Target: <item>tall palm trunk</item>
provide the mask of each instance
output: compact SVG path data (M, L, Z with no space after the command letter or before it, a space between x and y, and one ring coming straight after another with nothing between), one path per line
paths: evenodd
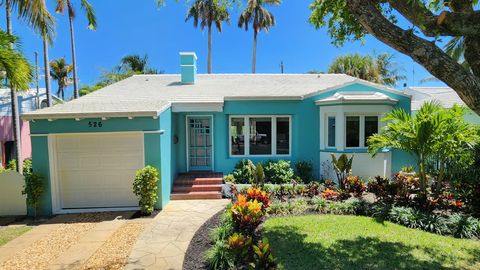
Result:
M212 28L211 23L208 27L208 73L211 74L212 72Z
M258 30L254 29L254 37L253 48L252 65L252 73L256 73L256 55L257 39L257 31Z
M22 173L23 167L23 161L21 155L21 139L20 135L21 133L20 128L19 107L17 93L13 86L10 85L11 108L12 118L12 127L14 143L15 154L16 164L16 168L17 172ZM10 0L6 0L5 3L6 11L7 29L7 33L11 35L12 33L11 9L11 5ZM13 44L10 45L13 47Z
M74 36L73 21L72 14L69 9L69 23L71 39L71 45L72 59L73 71L73 75L74 99L76 99L79 97L78 88L77 74L76 63L76 58L75 45Z
M48 46L46 34L44 32L43 37L43 51L44 63L45 77L45 81L47 100L47 107L51 107L53 102L52 99L51 89L50 80L50 70L49 63Z

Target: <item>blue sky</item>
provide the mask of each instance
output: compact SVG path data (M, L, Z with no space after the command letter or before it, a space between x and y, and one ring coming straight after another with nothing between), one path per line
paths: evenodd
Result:
M86 21L81 10L77 7L77 17L74 23L76 40L78 74L81 85L94 83L103 71L117 65L123 56L129 54L148 54L151 66L168 73L179 73L179 51L195 51L199 59L199 73L206 73L207 33L193 27L192 21L184 22L188 6L183 2L168 1L165 7L157 8L154 0L133 1L129 0L103 1L90 0L96 11L98 26L97 32L88 30ZM310 70L326 71L329 63L338 55L357 52L361 53L384 52L394 53L396 60L404 69L408 85L418 85L420 79L431 76L419 65L414 63L410 58L395 51L372 37L368 37L363 44L359 42L349 43L339 49L332 45L326 29L317 30L307 22L310 14L309 5L314 0L284 0L281 6L269 8L276 17L277 25L267 33L259 33L257 55L257 73L280 73L279 63L283 60L286 73L304 73ZM222 33L213 32L213 73L247 73L251 71L251 60L253 32L237 28L239 10L235 7L231 12L231 25L225 25ZM71 63L70 48L70 40L67 17L55 13L57 20L57 34L53 47L49 49L50 59L64 57ZM39 61L43 67L42 42L34 33L21 22L15 20L13 26L15 34L21 37L23 51L33 63L35 50L39 52ZM54 1L47 0L50 10L54 11ZM2 16L1 27L5 29L5 20ZM423 85L438 85L442 83L436 82ZM53 88L56 92L56 82L52 81ZM71 95L71 86L66 94ZM77 6L81 1L73 0ZM45 86L42 79L40 86Z

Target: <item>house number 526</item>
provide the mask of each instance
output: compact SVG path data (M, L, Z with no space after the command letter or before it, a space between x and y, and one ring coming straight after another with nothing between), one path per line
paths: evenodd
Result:
M88 121L88 126L91 128L99 128L103 126L102 122L93 121L93 123L91 120L89 123Z

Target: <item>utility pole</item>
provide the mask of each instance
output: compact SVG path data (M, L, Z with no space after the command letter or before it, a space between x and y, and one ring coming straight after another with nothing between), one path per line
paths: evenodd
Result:
M35 71L36 89L36 109L40 109L40 99L39 94L40 96L39 89L39 76L38 59L38 52L36 51L34 52L35 56Z
M281 74L284 74L284 64L282 60L280 64L281 65L279 65L281 70Z

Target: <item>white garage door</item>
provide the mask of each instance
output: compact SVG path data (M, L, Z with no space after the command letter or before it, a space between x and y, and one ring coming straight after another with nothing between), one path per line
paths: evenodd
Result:
M83 135L60 135L55 138L56 164L56 181L58 188L59 207L64 209L85 208L95 208L126 207L138 206L138 202L132 191L132 185L136 170L144 167L143 142L143 134L105 134Z

